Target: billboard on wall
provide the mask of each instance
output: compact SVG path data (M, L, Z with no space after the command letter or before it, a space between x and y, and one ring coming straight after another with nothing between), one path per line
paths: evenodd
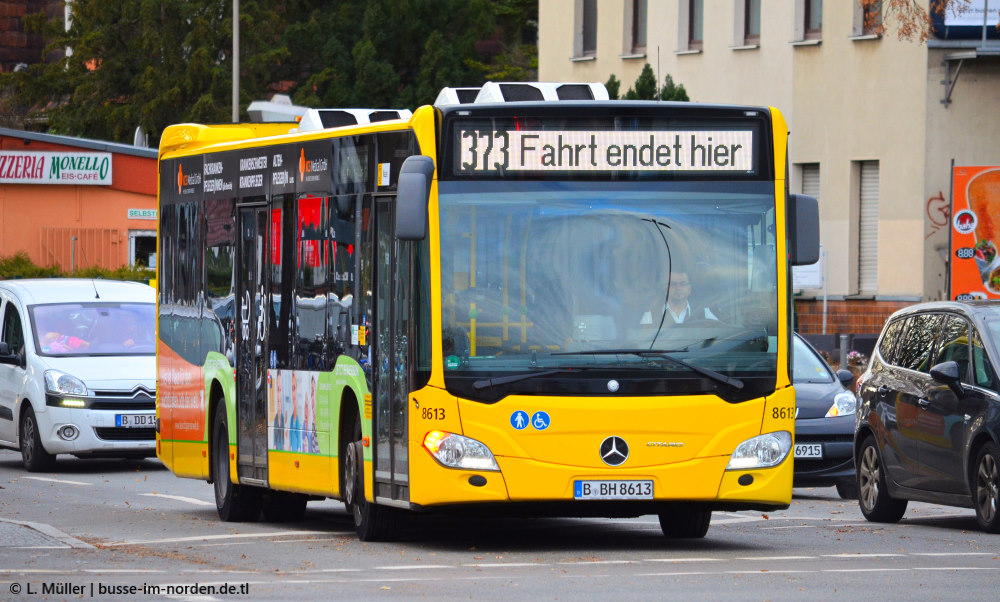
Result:
M960 300L983 299L1000 299L1000 195L1000 166L956 166L953 173L950 293L951 298Z

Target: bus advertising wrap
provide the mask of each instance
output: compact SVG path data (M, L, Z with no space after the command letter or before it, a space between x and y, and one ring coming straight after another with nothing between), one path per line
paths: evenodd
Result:
M955 166L953 176L951 256L951 298L958 300L987 299L1000 299L1000 257L996 251L1000 242L1000 166Z

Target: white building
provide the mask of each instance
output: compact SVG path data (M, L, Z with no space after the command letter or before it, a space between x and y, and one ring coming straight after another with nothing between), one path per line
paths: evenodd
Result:
M827 259L828 333L877 333L890 311L916 301L947 298L951 165L1000 165L1000 37L995 27L1000 0L992 0L986 29L982 24L986 0L972 0L972 10L961 15L949 15L940 35L925 43L897 39L894 17L886 14L887 33L879 35L873 27L881 23L881 6L878 2L867 20L859 0L584 0L539 0L539 81L606 81L612 73L622 82L622 95L648 62L658 73L661 86L667 73L685 87L692 101L767 105L779 108L790 125L790 191L810 193L820 199L821 235ZM822 289L805 289L797 305L800 331L818 333L821 327Z

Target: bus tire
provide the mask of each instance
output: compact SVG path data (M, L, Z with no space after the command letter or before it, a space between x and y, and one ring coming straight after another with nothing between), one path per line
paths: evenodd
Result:
M268 522L289 522L301 520L305 516L306 506L309 499L307 495L288 492L276 491L271 490L265 493L262 506L264 520Z
M361 541L394 541L398 536L398 511L368 501L365 497L363 446L360 418L356 418L352 439L345 444L343 481L345 485L344 502L347 509L351 513L357 534Z
M26 407L22 414L20 424L20 443L23 465L28 472L43 472L51 469L55 463L55 455L47 452L41 441L37 419L33 410L29 403L24 402Z
M895 523L899 521L905 513L908 502L904 499L897 499L890 497L887 486L887 478L875 438L869 434L861 444L856 460L858 483L859 505L863 515L869 522Z
M231 483L230 473L228 428L225 403L221 399L216 408L212 429L214 436L212 440L212 453L214 489L217 509L220 518L226 522L245 522L258 520L261 512L262 490L258 488Z
M702 538L706 535L710 525L712 510L694 505L682 505L671 508L669 512L665 512L658 515L661 528L665 537L674 539L689 538Z

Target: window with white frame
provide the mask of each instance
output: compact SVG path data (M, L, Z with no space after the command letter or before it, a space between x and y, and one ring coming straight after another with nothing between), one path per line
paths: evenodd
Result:
M590 58L596 56L597 38L597 0L576 0L574 15L575 26L574 45L574 58Z
M760 0L735 0L734 5L735 20L734 25L734 47L757 47L760 42L760 14L761 4Z
M882 0L855 0L854 13L854 22L852 32L854 37L873 37L881 35L882 31Z
M822 37L822 18L823 4L822 0L795 0L795 28L794 39L798 42L803 42L807 41L817 43Z
M679 4L678 35L678 53L695 52L700 52L703 48L704 0L682 0Z
M129 265L152 269L156 268L156 230L129 230Z

